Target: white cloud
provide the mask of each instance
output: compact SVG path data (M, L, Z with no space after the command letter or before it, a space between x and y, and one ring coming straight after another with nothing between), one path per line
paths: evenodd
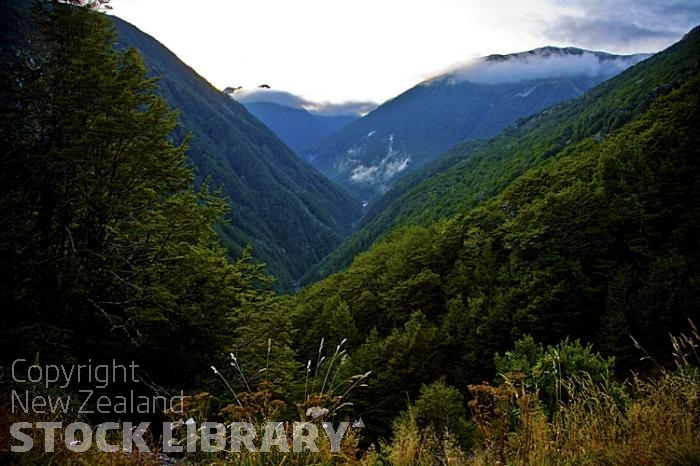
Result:
M411 160L409 155L394 149L394 134L388 136L387 145L387 155L376 165L367 166L353 158L362 149L353 148L348 151L347 162L358 164L351 169L351 180L356 183L361 184L368 184L383 187L395 176L407 168ZM371 137L374 132L370 132L366 137Z
M349 102L336 103L327 102L315 103L305 109L311 112L322 115L326 115L330 116L335 115L357 115L364 116L378 106L378 104L374 102L352 101L347 101Z
M657 51L669 45L700 22L700 2L694 0L553 0L553 7L559 11L559 16L543 25L543 31L546 36L558 41L573 43L586 48L600 48L621 53L636 51Z
M364 115L378 106L373 102L344 102L340 103L318 102L312 102L291 93L274 89L260 88L245 89L241 88L229 95L242 104L257 102L267 102L294 108L303 109L316 114L328 116L343 115Z
M407 168L410 162L410 157L406 156L391 160L388 156L381 160L379 164L368 166L361 164L353 168L351 176L352 181L359 184L384 185L392 179L393 177Z
M262 88L254 88L252 89L240 89L235 91L231 96L240 103L266 102L294 108L304 108L313 104L312 103L300 97L284 91Z
M218 88L233 85L254 88L263 82L315 102L383 101L399 94L447 64L482 55L532 49L549 44L601 49L616 53L657 51L677 40L700 20L700 2L693 0L435 0L304 0L300 1L278 0L200 0L196 2L165 0L111 0L112 12L152 35Z
M522 53L505 56L495 56L476 59L469 62L453 66L426 84L436 80L448 79L450 83L458 83L467 81L482 84L497 84L517 82L535 79L562 77L601 77L608 78L617 74L647 57L646 55L636 55L619 57L579 50L562 54L558 49L544 48L537 50L533 53Z

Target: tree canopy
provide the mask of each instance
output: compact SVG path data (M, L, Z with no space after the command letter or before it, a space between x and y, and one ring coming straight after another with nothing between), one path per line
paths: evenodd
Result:
M268 280L246 250L237 262L230 262L215 229L230 207L207 183L195 191L192 171L185 161L186 143L175 145L170 138L176 125L176 115L157 94L157 80L147 76L142 59L133 48L122 52L114 48L115 36L109 19L93 10L105 2L79 2L79 6L52 1L35 5L31 50L25 51L3 73L1 137L5 145L0 173L2 220L0 251L3 261L0 295L0 343L3 362L8 363L18 356L47 363L118 361L139 363L144 375L167 387L195 387L209 375L211 362L232 347L238 327L249 324L261 302L273 302ZM267 342L267 333L257 336Z

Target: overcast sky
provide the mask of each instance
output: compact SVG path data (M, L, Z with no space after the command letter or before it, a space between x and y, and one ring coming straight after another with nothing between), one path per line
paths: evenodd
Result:
M235 87L253 88L266 83L274 89L289 91L309 100L323 102L370 101L381 102L396 95L451 65L482 55L518 52L547 45L572 46L618 53L654 52L667 47L700 22L700 0L291 0L111 0L112 13L130 22L157 39L218 88Z

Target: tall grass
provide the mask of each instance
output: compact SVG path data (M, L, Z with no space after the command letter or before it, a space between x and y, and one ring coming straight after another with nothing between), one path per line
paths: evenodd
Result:
M5 399L0 401L0 464L37 465L149 465L226 465L230 464L252 466L285 465L318 465L359 464L359 433L350 425L342 437L339 450L335 452L322 424L328 423L337 429L338 413L349 404L348 396L352 390L364 384L370 373L348 376L345 370L346 352L343 348L344 340L325 358L323 340L319 348L319 356L313 368L310 361L305 374L299 374L305 386L304 399L295 403L281 399L272 382L267 376L272 342L268 339L267 352L264 359L266 366L250 376L245 373L236 355L230 354L229 368L225 373L212 366L213 373L222 380L222 394L218 398L206 392L185 396L178 405L165 412L175 427L173 445L184 447L188 439L188 424L196 424L197 451L188 452L185 447L182 452L162 454L163 446L160 439L143 436L150 453L134 451L102 452L94 442L83 452L72 451L66 444L62 429L55 429L55 449L51 452L44 451L44 430L39 428L23 429L33 440L34 448L22 453L11 453L10 447L21 443L11 438L9 426L17 422L56 421L65 425L80 419L70 413L60 412L45 420L34 415L12 412ZM201 430L204 422L217 422L227 430L224 450L212 452L203 451L200 441L205 433ZM307 444L303 451L293 451L294 419L298 412L298 421L315 423L318 430L314 452ZM231 426L232 422L248 422L258 429L253 443L256 451L250 451L243 445L238 452L232 451ZM260 452L267 422L279 423L284 420L282 424L289 452L273 445L268 452ZM109 445L121 445L122 431L110 431Z
M676 367L669 369L658 366L659 374L649 380L636 375L621 386L608 380L596 381L587 373L559 380L557 390L569 394L551 415L546 414L538 392L527 392L521 374L506 374L505 383L498 386L487 384L469 386L472 399L469 404L478 428L478 445L470 452L461 451L454 445L450 448L438 448L430 432L421 431L411 422L403 423L400 429L395 429L393 442L384 447L383 454L370 453L364 464L417 465L429 464L482 465L648 465L700 465L700 333L691 322L689 334L672 337Z
M269 453L223 451L215 453L196 453L177 460L178 464L203 465L221 465L232 464L249 466L362 464L366 466L455 465L633 465L700 465L700 334L692 322L689 333L671 338L676 366L670 369L659 366L658 376L646 378L635 375L623 385L597 380L585 373L559 380L557 389L568 394L558 405L554 413L545 413L538 391L528 392L520 374L506 374L505 383L498 386L483 384L468 387L473 399L469 403L478 431L477 445L470 451L464 451L448 432L440 433L419 426L414 411L410 410L395 422L393 441L380 444L380 450L359 451L357 432L349 429L338 452L331 452L329 442L318 441L319 452L282 452L275 448ZM159 454L104 453L94 447L83 453L68 451L57 430L56 453L47 454L37 450L0 459L9 459L11 464L84 464L88 465L164 464ZM341 402L326 389L334 386L337 369L334 364L342 359L340 347L327 360L335 363L324 366L320 355L314 370L308 365L305 400L298 404L304 421L310 407L322 405L316 403ZM254 396L256 389L250 384L244 391L235 393L235 406L246 409L246 419L265 418L270 412L260 407L271 400ZM187 399L189 413L200 416L209 409L210 395L202 394ZM0 423L4 425L27 420L0 409ZM10 444L7 429L0 434L0 454ZM43 444L42 430L30 432L37 446ZM364 377L347 379L346 387L351 387ZM335 407L331 404L328 409L319 422Z
M249 378L243 370L237 356L231 352L229 361L233 374L230 381L223 372L212 366L213 373L220 378L233 401L216 411L212 395L205 393L186 398L187 406L177 410L179 418L191 416L197 424L214 419L228 427L233 422L248 422L258 429L253 443L258 451L249 451L243 445L238 453L229 450L213 453L197 452L184 455L188 464L231 464L255 466L286 464L284 465L328 465L357 463L360 456L358 432L350 425L342 438L339 451L332 451L330 440L326 436L322 425L339 419L339 411L353 404L346 400L350 392L357 387L363 385L371 372L348 377L343 371L347 357L346 351L343 347L345 340L341 341L327 357L324 353L325 347L323 338L318 349L318 357L315 365L310 360L305 367L304 384L304 399L297 402L284 401L276 395L273 384L267 377L269 367L262 368ZM292 403L298 414L298 421L314 423L319 428L316 443L317 451L310 450L285 452L274 446L267 452L260 451L265 427L268 422L277 422L287 419L283 426L291 451L294 428L293 421L288 416L291 411L285 408ZM269 339L265 361L269 364L271 341ZM184 438L186 428L181 426L179 438ZM227 434L227 447L232 443Z

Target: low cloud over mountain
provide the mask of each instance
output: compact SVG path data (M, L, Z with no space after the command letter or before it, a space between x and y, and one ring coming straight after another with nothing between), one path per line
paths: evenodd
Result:
M296 95L284 91L261 87L250 89L239 89L227 88L233 91L229 93L234 99L243 104L265 102L293 108L302 109L316 114L329 116L346 115L362 116L378 106L373 102L364 102L352 101L339 103L323 102L313 102Z
M248 89L228 87L224 92L243 105L251 113L266 125L298 155L304 157L310 148L314 147L330 135L356 120L375 108L376 104L368 102L324 103L312 102L291 93L270 88L265 85L258 88Z
M608 79L650 55L643 54L620 56L599 52L594 52L573 48L544 47L532 51L508 55L493 55L472 60L468 62L455 65L442 72L438 77L427 81L427 85L437 80L447 79L449 84L468 82L479 84L501 84L548 78L562 78L583 77Z
M364 117L333 134L303 156L328 176L344 185L358 197L369 201L390 188L397 179L432 161L456 144L467 140L491 138L516 121L557 103L580 95L590 88L644 59L647 55L620 56L571 48L544 47L530 51L509 55L493 55L457 65L388 101Z

